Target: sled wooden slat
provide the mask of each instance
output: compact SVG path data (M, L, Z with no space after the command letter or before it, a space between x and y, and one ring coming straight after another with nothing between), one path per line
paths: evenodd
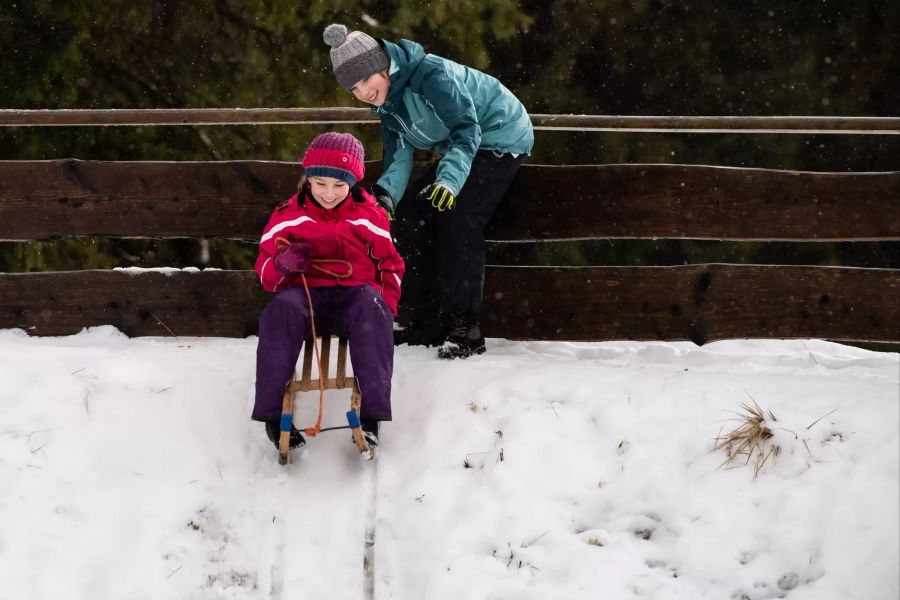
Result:
M336 377L336 386L338 389L347 387L346 382L346 369L348 345L346 339L342 338L339 341L337 358Z
M328 382L330 359L331 336L320 338L320 359L321 371L318 376L325 378L325 389L330 389Z
M304 386L308 386L311 380L311 374L314 352L313 346L308 339L304 344L303 363L302 362L301 378L299 385ZM307 387L306 389L311 389Z
M322 372L326 378L324 382L324 389L328 390L335 389L345 389L352 388L355 384L355 378L346 374L348 346L347 340L338 337L337 354L335 361L335 372L333 377L330 371L331 362L330 358L332 343L332 336L319 337L322 366ZM318 375L312 376L312 368L315 362L315 354L313 350L312 339L304 341L304 348L300 379L295 379L290 386L294 392L302 392L318 390L319 386Z

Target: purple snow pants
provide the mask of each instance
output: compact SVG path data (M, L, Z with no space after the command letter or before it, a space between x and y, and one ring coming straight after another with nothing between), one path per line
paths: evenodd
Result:
M361 417L381 421L391 421L391 382L393 367L393 314L378 292L368 285L349 287L319 287L310 289L314 310L317 336L334 335L348 339L351 364L361 392ZM278 292L260 316L257 355L256 396L252 419L262 421L280 418L282 409L283 393L294 371L303 342L310 333L308 301L303 287L289 287Z

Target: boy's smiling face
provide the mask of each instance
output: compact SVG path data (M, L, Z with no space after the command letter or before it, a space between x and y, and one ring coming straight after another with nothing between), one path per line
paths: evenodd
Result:
M365 79L358 81L351 89L351 91L357 99L377 107L382 106L386 100L390 85L390 80L386 71L377 72Z

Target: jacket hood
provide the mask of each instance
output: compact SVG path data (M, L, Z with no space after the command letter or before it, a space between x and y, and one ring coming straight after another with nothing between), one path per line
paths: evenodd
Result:
M390 89L388 95L389 99L397 97L402 94L403 89L426 55L423 47L417 43L406 39L402 39L395 44L386 40L380 40L385 50L398 70L390 75Z

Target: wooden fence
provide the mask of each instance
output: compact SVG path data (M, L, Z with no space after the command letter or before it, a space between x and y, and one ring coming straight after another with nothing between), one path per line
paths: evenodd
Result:
M699 344L725 338L818 338L852 341L900 342L900 270L808 266L701 264L670 267L537 267L489 266L486 274L484 320L487 336L515 339L574 340L691 340ZM489 229L488 239L507 242L618 238L655 238L787 241L900 241L900 172L856 173L819 173L686 165L629 164L589 166L524 166ZM292 194L300 165L275 162L95 162L61 160L53 161L0 161L0 239L21 241L92 235L153 238L218 237L256 241L273 205ZM126 270L0 273L0 328L19 327L35 335L67 335L86 327L110 323L129 335L246 336L256 333L258 313L268 300L253 271ZM367 163L368 182L377 178L381 163Z

